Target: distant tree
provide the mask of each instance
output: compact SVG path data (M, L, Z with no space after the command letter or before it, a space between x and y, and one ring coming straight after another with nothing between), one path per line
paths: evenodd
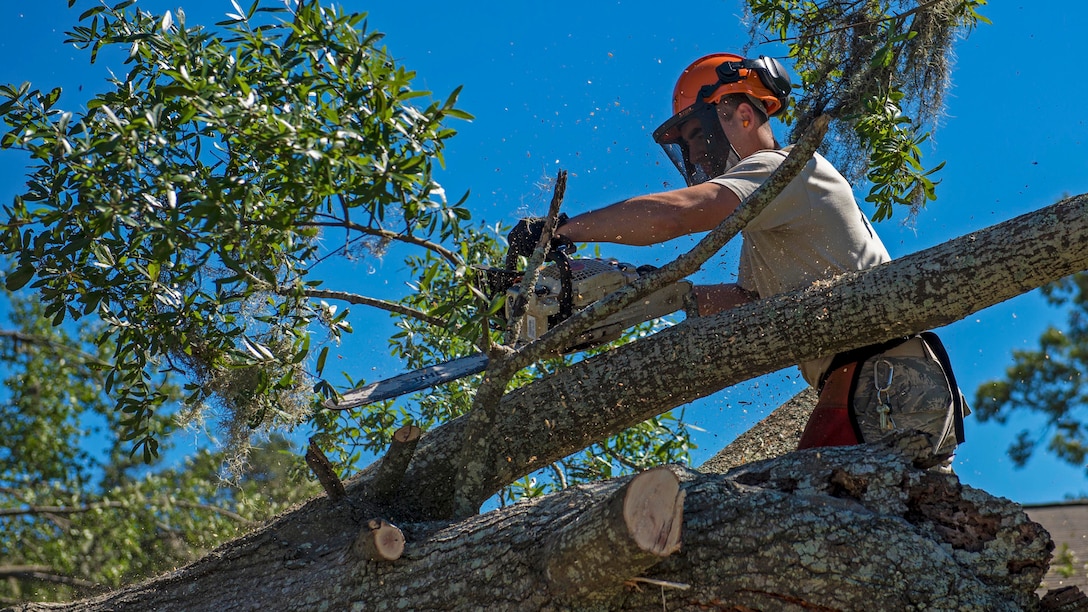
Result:
M1005 423L1012 417L1027 412L1042 417L1042 425L1036 430L1022 429L1007 452L1016 465L1023 466L1035 452L1043 450L1072 465L1088 469L1085 460L1088 453L1088 319L1088 273L1078 273L1042 288L1042 294L1050 305L1066 309L1067 325L1062 329L1051 326L1040 336L1038 349L1013 351L1013 364L1008 367L1004 378L983 383L977 390L975 402L977 418Z
M251 451L244 475L231 481L223 469L225 454L200 450L176 465L166 465L161 456L148 463L130 458L129 443L116 435L117 421L124 418L102 392L103 372L108 369L113 346L94 343L101 326L80 324L70 334L65 327L54 327L35 300L15 296L9 300L11 324L0 331L5 389L0 407L0 510L0 602L63 599L96 593L185 564L297 502L312 496L319 487L308 479L301 459L283 438L272 438ZM176 427L169 415L159 415L152 425L156 435L169 440ZM181 395L167 375L156 382L158 391L175 402Z

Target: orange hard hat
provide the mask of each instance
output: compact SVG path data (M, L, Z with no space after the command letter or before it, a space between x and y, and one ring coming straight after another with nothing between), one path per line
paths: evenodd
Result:
M697 59L682 72L675 86L673 94L673 112L678 113L698 102L717 104L725 96L731 94L745 94L761 103L768 116L776 115L784 109L790 93L790 83L783 67L776 59L763 56L753 60L729 53L714 53Z
M730 53L715 53L698 59L685 69L677 81L673 95L673 115L654 130L653 137L684 177L690 187L726 172L739 161L739 156L729 141L721 126L715 106L728 94L745 94L756 108L770 117L785 110L790 95L791 85L784 68L777 60L763 56L756 59L747 59ZM683 127L694 123L697 129L686 137L682 133Z

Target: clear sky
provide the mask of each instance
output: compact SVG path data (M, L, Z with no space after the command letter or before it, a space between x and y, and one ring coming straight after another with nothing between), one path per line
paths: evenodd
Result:
M546 181L562 168L570 172L565 210L573 215L632 195L683 185L679 176L649 135L668 115L671 89L679 72L696 57L716 51L742 51L748 40L739 2L663 3L646 0L579 2L369 2L346 0L347 10L369 13L369 27L384 32L391 55L417 73L416 86L442 96L464 84L460 107L477 116L473 122L454 122L460 133L446 149L447 167L437 177L453 198L471 189L468 205L477 220L512 222L522 215L544 213L551 193ZM912 228L901 224L902 216L876 226L893 256L905 255L1053 203L1065 195L1088 192L1088 130L1079 103L1086 93L1081 60L1083 27L1062 4L1040 0L1033 2L997 2L981 11L993 21L957 43L957 60L944 120L926 153L931 164L947 160L937 197ZM9 60L0 64L0 83L30 81L41 89L63 86L60 107L78 108L90 93L104 88L105 66L88 67L86 53L62 44L63 34L92 2L82 0L70 11L65 0L6 2L0 7L0 52ZM1021 426L1043 433L1034 422L1020 418L1003 427L968 419L967 442L957 455L956 469L964 483L1025 503L1057 501L1070 494L1088 494L1084 470L1038 455L1023 469L1014 469L1004 451ZM980 383L1001 376L1013 349L1034 347L1040 332L1049 324L1063 325L1063 313L1046 308L1035 294L1008 301L940 330L969 400ZM694 461L697 465L804 385L794 368L734 387L689 407L686 417L701 429ZM402 263L394 254L381 261L359 262L354 269L336 271L328 286L384 297L403 296ZM401 366L385 354L385 335L356 333L356 356L342 360L341 367L369 380L396 374ZM233 10L229 0L141 0L137 5L156 13L183 7L189 23L211 24ZM694 241L682 240L643 249L601 249L635 263L662 263L685 251ZM22 160L0 155L0 200L8 201L22 186ZM699 280L729 280L735 272L736 248L730 248L706 266ZM389 324L385 316L355 311L355 329L381 329ZM776 53L774 49L754 47L749 54Z

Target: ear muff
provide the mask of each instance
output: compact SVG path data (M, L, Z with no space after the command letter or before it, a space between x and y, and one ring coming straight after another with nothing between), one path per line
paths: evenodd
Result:
M784 68L778 60L765 56L761 56L756 59L744 59L738 62L734 61L723 62L716 67L717 82L704 85L699 92L700 98L709 102L718 102L710 99L723 86L741 82L753 73L757 76L761 84L778 102L777 108L768 114L774 116L782 112L786 107L792 87Z

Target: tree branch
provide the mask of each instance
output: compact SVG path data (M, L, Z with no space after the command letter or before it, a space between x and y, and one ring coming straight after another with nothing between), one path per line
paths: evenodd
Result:
M535 298L531 293L536 284L556 227L558 214L565 194L567 172L561 170L557 176L549 211L539 241L527 265L525 278L522 282L523 292L516 300L509 317L504 352L493 351L487 369L474 397L465 430L465 437L458 462L461 468L458 472L454 490L455 516L469 516L476 513L486 496L480 497L482 486L492 468L488 464L490 453L492 427L497 417L494 411L509 382L521 367L511 358L518 353L511 350L520 333L521 319L527 300Z
M307 297L318 299L333 299L353 304L369 306L390 312L414 318L426 323L442 328L446 326L447 322L416 309L396 303L342 291L315 289L304 289L303 294ZM283 295L289 294L292 290L284 288L279 288L276 293Z
M298 224L302 227L339 227L388 240L395 241L422 247L434 252L446 260L455 268L465 264L456 253L436 243L410 235L361 225L350 221L337 219L336 221L324 222L310 222Z
M505 340L507 346L513 347L519 337L522 323L522 316L529 301L536 298L532 292L540 275L544 261L550 250L550 245L556 228L558 215L565 193L567 173L561 170L557 176L550 205L541 234L540 239L527 263L525 276L521 284L523 290L516 298L510 309Z
M0 566L0 578L29 579L89 589L100 589L103 585L82 579L52 573L53 567L41 565L15 565L13 566Z
M20 508L0 508L0 518L35 515L68 515L85 513L103 509L119 509L128 508L131 504L119 501L107 501L75 506L65 506L31 505ZM237 522L248 525L255 522L229 510L212 505L182 500L171 500L164 498L148 498L147 503L170 504L186 508L203 510L221 515Z
M44 337L11 330L0 330L0 338L6 338L10 339L15 343L24 343L43 347L72 354L87 363L106 368L112 367L113 364L100 360L95 356L62 342L58 342L49 338Z

